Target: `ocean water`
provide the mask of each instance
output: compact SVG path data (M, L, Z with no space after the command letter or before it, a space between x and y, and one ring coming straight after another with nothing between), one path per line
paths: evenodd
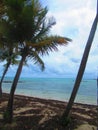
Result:
M35 97L50 99L53 99L63 101L68 101L70 97L74 84L75 80L74 78L21 78L18 83L17 86L17 90L16 88L15 94L24 95ZM80 85L80 87L78 91L78 93L76 97L75 102L83 103L88 104L92 104L96 105L97 103L97 81L94 79L83 79ZM5 92L9 93L12 82L13 79L9 77L10 78L5 78L4 82L3 83L3 92Z

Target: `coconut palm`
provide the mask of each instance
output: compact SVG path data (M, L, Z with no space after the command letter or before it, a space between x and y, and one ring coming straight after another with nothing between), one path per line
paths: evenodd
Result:
M6 18L4 17L2 22L3 24L1 25L5 27L4 28L3 30L6 30L5 34L8 40L9 39L18 45L18 50L20 54L21 58L17 71L12 84L10 92L9 99L6 111L4 115L4 117L5 121L10 122L12 121L13 115L13 105L14 95L17 85L20 75L22 70L23 64L26 60L30 58L34 63L39 65L43 71L45 67L44 64L40 56L42 55L49 54L49 51L57 51L58 49L58 45L65 45L70 41L72 41L68 38L59 36L53 36L49 35L49 32L51 28L55 23L55 21L53 17L48 19L47 16L47 11L48 13L47 7L43 8L38 0L33 0L28 2L27 0L5 0L6 12Z
M5 76L7 72L10 65L10 64L14 65L12 64L18 64L19 62L19 60L17 58L19 54L17 50L17 47L18 45L12 41L14 39L9 38L10 30L12 28L11 24L9 24L8 20L7 22L8 17L6 15L6 8L5 4L3 0L1 0L0 3L0 60L2 63L5 59L6 60L6 64L4 64L4 69L0 82L0 97L2 97L2 83Z
M0 61L2 62L6 60L6 63L4 65L4 69L0 82L0 97L2 97L2 83L5 76L7 72L9 67L10 67L11 64L14 65L19 63L18 57L19 56L11 51L7 50L2 51L1 49Z
M81 62L79 70L77 76L74 86L72 93L67 106L66 109L63 114L62 119L62 123L65 125L69 119L70 115L70 112L74 103L75 98L77 94L81 80L82 80L83 74L85 70L86 65L90 50L94 37L96 31L98 20L98 0L97 1L97 11L96 16L92 25L92 27L89 35L85 49Z

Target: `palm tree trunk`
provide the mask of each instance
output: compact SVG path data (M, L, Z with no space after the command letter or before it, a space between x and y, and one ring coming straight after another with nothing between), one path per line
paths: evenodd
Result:
M79 88L80 83L82 79L83 75L86 65L90 49L94 38L95 32L97 27L98 17L98 12L93 23L89 36L85 49L82 59L79 70L77 76L74 86L71 96L65 111L62 116L62 121L68 121L71 109L75 99L77 93ZM66 122L65 123L66 125Z
M1 78L0 85L0 98L2 98L2 83L5 76L7 72L11 62L10 60L7 64L7 66L6 66L2 76Z
M6 112L4 114L4 121L8 123L11 123L12 122L13 114L13 105L14 95L18 81L22 70L23 64L25 60L26 56L25 55L21 57L23 58L21 60L18 68L14 79L13 82L10 93L7 107Z

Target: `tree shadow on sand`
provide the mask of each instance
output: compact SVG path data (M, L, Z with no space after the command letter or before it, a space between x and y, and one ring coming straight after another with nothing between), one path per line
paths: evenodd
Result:
M77 128L81 125L86 124L97 127L97 107L93 105L80 104L75 103L72 109L71 120L69 124L65 127L61 125L60 119L64 110L65 110L66 106L67 103L59 101L51 100L46 100L37 98L33 98L21 96L15 96L14 105L14 119L12 124L4 124L3 120L4 119L0 118L0 130L73 130ZM5 96L0 105L0 114L4 114L3 113L6 107L7 98L4 98L7 96ZM93 128L92 130L94 130Z

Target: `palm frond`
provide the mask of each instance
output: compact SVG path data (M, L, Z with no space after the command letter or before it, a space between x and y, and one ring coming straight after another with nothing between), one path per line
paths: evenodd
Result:
M7 67L7 63L6 63L3 65L4 69Z
M38 64L40 67L42 71L46 68L45 67L44 63L37 53L38 52L32 51L31 51L30 55L28 55L29 58L34 60L34 64Z
M32 42L27 43L27 45L32 47L34 49L36 49L34 50L38 53L41 53L43 55L44 54L48 54L50 50L51 51L58 51L58 46L67 45L69 41L70 43L71 41L71 39L65 37L55 36L48 36L50 37L46 37L42 39L36 43L30 43Z
M43 38L46 37L50 30L52 26L56 24L55 19L53 17L50 17L49 19L46 20L46 17L45 16L43 18L38 20L38 25L36 27L39 27L39 28L37 28L37 31L34 32L34 36L33 38L32 41L36 41L37 40L37 41ZM46 14L45 14L46 15Z

